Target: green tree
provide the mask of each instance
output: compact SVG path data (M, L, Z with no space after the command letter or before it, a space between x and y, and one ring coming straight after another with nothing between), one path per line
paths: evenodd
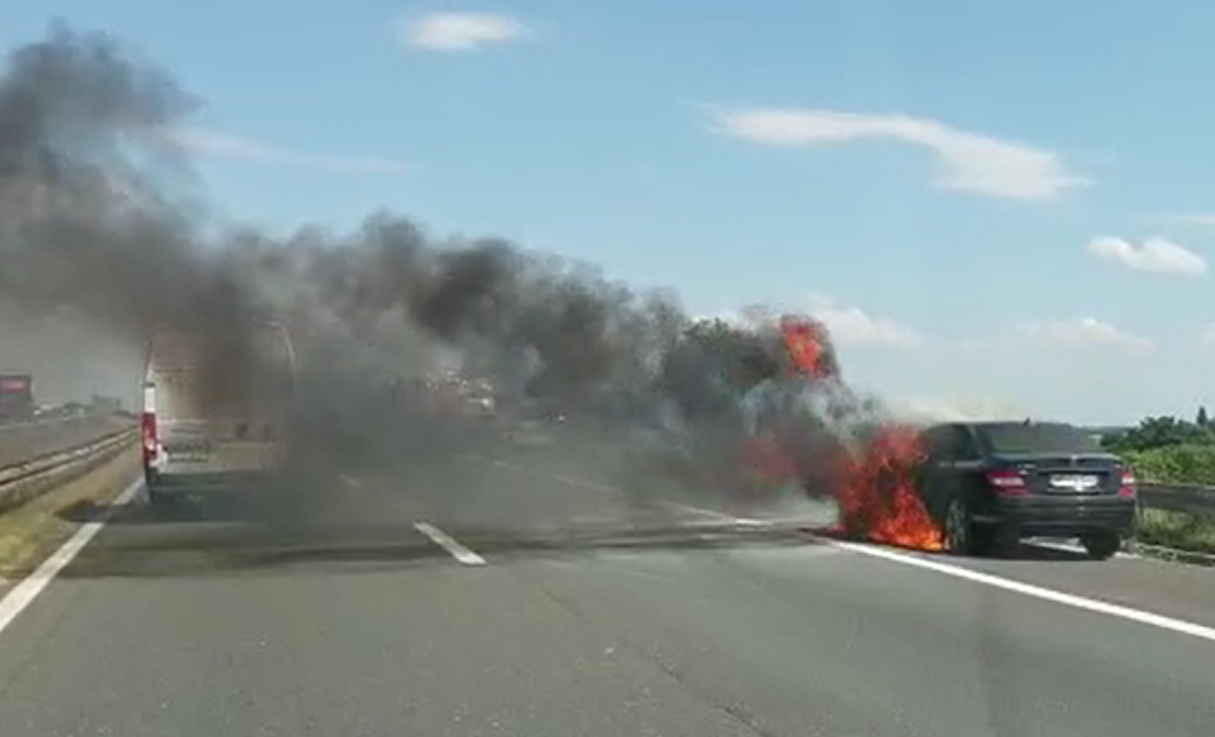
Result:
M1116 452L1139 452L1190 444L1206 444L1211 442L1212 436L1208 430L1196 424L1171 416L1156 416L1143 419L1137 426L1121 434L1109 438L1103 441L1106 447Z
M1215 445L1200 445L1189 444L1138 452L1125 453L1124 458L1131 463L1139 477L1144 480L1165 483L1182 483L1206 485L1215 485Z
M1197 413L1195 424L1201 428L1205 429L1209 427L1209 418L1205 406L1200 406Z

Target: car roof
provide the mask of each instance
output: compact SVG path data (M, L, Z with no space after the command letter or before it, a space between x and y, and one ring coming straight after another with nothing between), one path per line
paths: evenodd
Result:
M928 429L950 426L963 426L979 430L989 428L995 428L1025 426L1058 427L1076 427L1069 423L1058 421L1014 420L969 420L958 421L939 422L930 425Z
M968 423L977 428L994 427L1033 426L1058 427L1074 427L1067 422L1055 421L1020 420L1003 420L999 421L984 421Z

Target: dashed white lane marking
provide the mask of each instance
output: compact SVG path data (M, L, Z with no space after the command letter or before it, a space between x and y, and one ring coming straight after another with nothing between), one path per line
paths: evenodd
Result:
M0 602L0 633L1 635L55 578L85 547L101 530L109 517L84 524L31 574L19 582ZM115 500L114 504L121 505L130 502L143 486L143 479L137 479L124 489Z
M438 528L426 522L419 522L414 525L417 530L448 552L457 560L464 565L477 566L487 563L483 557L466 547Z
M360 480L352 476L346 474L340 475L340 481L346 486L352 488L357 488L362 485Z
M829 544L861 554L931 571L1079 609L1116 617L1215 642L1215 628L1099 600L1079 596L957 566L930 560L920 557L870 545L825 539Z

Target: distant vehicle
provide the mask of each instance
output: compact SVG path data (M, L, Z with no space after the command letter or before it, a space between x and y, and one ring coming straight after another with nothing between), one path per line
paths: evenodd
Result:
M33 384L31 374L0 374L0 423L28 422L34 419L36 408L33 395Z
M942 423L925 428L920 437L925 458L917 485L926 506L943 531L947 550L960 554L987 554L998 546L1029 537L1078 537L1092 559L1112 558L1135 525L1137 501L1136 481L1130 468L1117 456L1103 451L1088 433L1065 423L1023 421Z
M286 422L295 382L296 368L294 349L285 327L275 322L262 322L254 331L254 345L275 369L274 382L257 382L257 386L239 406L209 407L200 380L200 358L188 336L165 331L154 335L150 341L144 378L141 423L143 461L149 501L155 506L171 502L181 493L203 493L264 484L284 463L286 455Z

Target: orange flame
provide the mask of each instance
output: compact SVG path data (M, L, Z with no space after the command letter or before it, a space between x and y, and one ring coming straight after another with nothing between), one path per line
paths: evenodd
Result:
M916 487L915 471L923 455L918 440L918 431L914 427L892 424L880 428L857 457L851 457L841 446L836 452L823 447L813 451L819 480L834 490L839 506L841 523L845 530L874 542L928 550L943 549L943 535L927 510ZM775 432L752 436L743 449L742 464L747 476L747 490L753 494L798 481L809 483L808 479L800 478L798 458L807 450L792 447ZM803 378L827 379L832 370L829 341L822 326L811 318L786 315L779 320L779 331L790 368ZM838 452L836 460L816 456Z
M837 489L841 521L845 529L861 535L874 542L926 550L942 550L943 537L940 529L928 512L916 488L914 472L923 455L915 428L891 425L880 428L860 458L846 460L844 479Z
M826 371L823 361L825 350L820 329L811 321L793 316L785 316L780 321L780 330L789 357L796 371L821 378Z
M888 425L879 429L859 454L850 457L843 450L833 463L829 458L817 458L831 473L819 477L830 485L838 502L841 532L874 542L923 550L943 550L944 544L942 532L927 510L916 486L915 469L923 459L917 432L911 427ZM752 437L743 448L742 460L746 475L746 492L754 497L800 480L798 465L775 438L768 436Z

